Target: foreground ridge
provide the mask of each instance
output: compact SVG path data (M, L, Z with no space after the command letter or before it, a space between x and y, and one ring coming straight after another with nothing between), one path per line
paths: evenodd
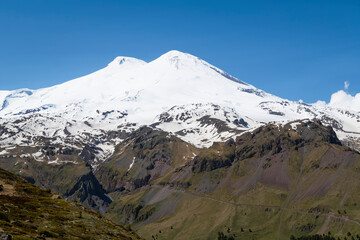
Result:
M137 234L128 229L126 229L122 226L114 223L101 216L100 214L90 210L74 202L70 203L63 199L58 195L53 194L48 190L43 190L0 168L0 206L1 210L0 217L1 238L6 237L6 239L18 239L19 236L22 239L33 239L35 238L46 239L127 239L132 240L141 239Z

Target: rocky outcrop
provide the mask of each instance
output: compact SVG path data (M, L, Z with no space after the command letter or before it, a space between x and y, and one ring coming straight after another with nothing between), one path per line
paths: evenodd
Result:
M89 208L97 211L103 214L105 213L108 206L112 201L105 193L104 189L97 180L92 172L88 174L82 176L79 180L69 192L65 194L65 197L70 200L75 200L82 203L85 206Z

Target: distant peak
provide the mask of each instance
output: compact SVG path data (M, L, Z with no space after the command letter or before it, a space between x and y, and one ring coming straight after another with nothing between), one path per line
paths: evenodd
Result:
M168 52L159 57L158 59L154 60L154 62L166 62L170 64L176 68L176 69L180 69L184 66L196 66L205 67L205 68L215 72L232 81L234 81L245 85L249 85L248 84L230 75L222 70L195 56L190 54L175 50L172 50Z
M168 52L159 57L159 59L165 59L182 58L188 58L197 59L201 60L199 58L188 53L186 53L176 50L172 50Z
M153 61L155 63L165 63L169 64L173 66L177 69L180 69L185 66L191 66L195 65L202 64L203 61L199 58L188 53L181 52L176 50L172 50L162 55L158 58Z
M113 61L108 64L108 66L114 66L131 65L142 65L146 64L146 62L142 60L130 57L118 56Z
M186 53L176 50L171 50L166 53L162 55L164 56L168 56L171 57L176 56L189 55L191 54Z

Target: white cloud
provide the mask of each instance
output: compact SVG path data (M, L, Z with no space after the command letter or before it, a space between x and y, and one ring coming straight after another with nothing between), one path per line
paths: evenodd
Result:
M350 84L348 81L345 81L344 84L344 89L347 90L349 88Z
M331 99L329 105L331 107L354 111L360 112L360 93L358 93L354 96L351 95L342 90L341 90L337 92L333 94L332 93ZM346 89L346 85L345 83L345 87Z
M328 104L324 101L319 100L315 103L313 104L319 107L326 107L327 105Z

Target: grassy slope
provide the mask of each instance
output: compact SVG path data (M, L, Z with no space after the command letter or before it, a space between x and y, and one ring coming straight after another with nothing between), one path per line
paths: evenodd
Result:
M349 231L354 235L360 234L360 212L358 206L360 199L359 187L360 183L360 156L347 148L337 145L330 130L318 124L304 125L302 133L293 131L289 127L278 130L276 126L261 129L252 136L246 136L237 140L235 154L236 156L230 167L226 166L226 158L231 159L233 145L216 144L208 150L202 150L197 159L183 163L183 168L175 170L151 183L150 185L120 196L110 207L108 216L117 221L132 223L145 238L168 239L215 239L219 230L230 235L235 234L236 239L289 239L290 235L300 236L304 235L329 232L338 237L344 238ZM176 185L161 184L181 181L192 184L188 187ZM119 213L133 215L130 219L119 218Z
M34 238L59 239L141 239L136 234L126 229L120 225L114 223L104 218L99 214L73 202L68 202L51 193L50 191L43 190L0 168L0 184L3 188L0 192L0 226L1 232L12 235L14 239L34 239Z

